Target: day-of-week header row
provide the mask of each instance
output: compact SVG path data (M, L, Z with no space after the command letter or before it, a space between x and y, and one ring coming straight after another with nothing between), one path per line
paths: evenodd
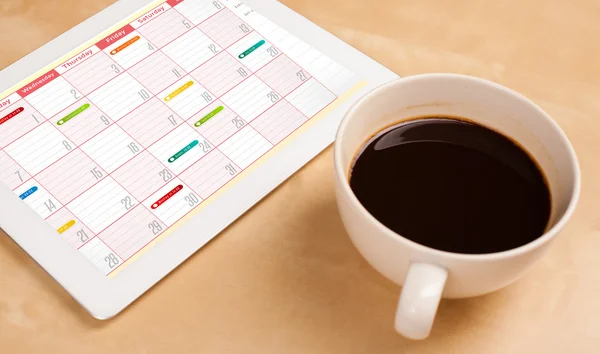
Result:
M149 21L161 15L172 7L184 1L185 0L169 0L147 12L129 24L110 34L92 46L66 61L52 70L42 75L20 89L15 93L4 99L0 100L0 108L11 104L20 98L24 98L33 93L54 80L62 74L80 64L104 49L115 43Z

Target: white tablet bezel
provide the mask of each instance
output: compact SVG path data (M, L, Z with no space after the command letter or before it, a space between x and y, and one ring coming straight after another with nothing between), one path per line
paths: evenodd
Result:
M368 82L356 95L338 107L324 118L313 124L300 135L260 163L260 167L247 173L190 219L112 278L105 276L88 260L57 234L55 230L6 186L0 182L0 227L77 300L90 314L99 319L107 319L117 314L195 252L297 170L333 142L336 129L344 114L358 98L374 88L394 79L398 76L342 41L275 0L246 0L245 3L264 16L317 49L360 76ZM153 0L121 0L92 17L0 72L0 94L8 89L149 4Z

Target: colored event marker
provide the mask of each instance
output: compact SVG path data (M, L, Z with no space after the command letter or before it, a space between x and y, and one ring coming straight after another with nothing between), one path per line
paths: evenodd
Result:
M150 207L153 209L156 209L161 205L171 198L176 194L183 189L183 185L179 185L162 197Z
M135 36L123 44L118 47L114 49L110 52L111 55L115 55L121 51L128 47L140 39L140 36Z
M86 110L90 107L90 106L91 105L86 103L77 109L58 121L56 125L60 126L64 124L78 115Z
M199 140L195 140L193 141L185 147L170 158L168 160L169 163L173 163L174 162L182 156L193 148L193 147L198 145L199 144Z
M215 116L223 110L225 108L222 106L218 106L218 107L209 113L194 124L195 127L199 127Z
M20 113L24 111L24 107L20 107L18 108L12 112L0 119L0 125L4 123L14 117Z
M240 60L244 58L266 43L265 40L260 40L260 41L248 49L238 56Z
M184 84L184 85L180 87L170 94L164 98L164 101L168 102L186 90L194 84L194 82L193 81L189 81Z
M34 193L39 189L37 188L39 187L36 186L32 187L28 190L23 193L19 196L21 200L25 200L28 197Z
M64 225L60 227L57 231L60 234L64 233L66 231L71 228L71 227L75 225L75 220L70 220Z

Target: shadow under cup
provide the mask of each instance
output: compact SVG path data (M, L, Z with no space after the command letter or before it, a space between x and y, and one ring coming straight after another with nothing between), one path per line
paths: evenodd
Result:
M402 286L411 262L429 262L448 268L448 278L444 290L444 297L455 298L474 296L490 292L505 286L517 279L530 265L542 255L546 247L570 216L577 202L579 191L579 168L575 154L566 136L555 122L543 111L532 102L520 95L499 85L483 80L460 75L442 74L431 74L405 78L383 86L364 97L349 111L340 127L335 145L336 186L340 213L353 242L370 264L386 277ZM396 234L381 224L364 209L349 187L349 180L351 167L359 151L369 139L384 129L410 119L427 116L450 116L463 117L501 133L519 143L536 161L547 179L551 195L551 213L546 233L532 242L517 248L498 253L475 255L451 253L433 249L415 243ZM477 286L470 283L479 280ZM485 267L477 266L485 263Z

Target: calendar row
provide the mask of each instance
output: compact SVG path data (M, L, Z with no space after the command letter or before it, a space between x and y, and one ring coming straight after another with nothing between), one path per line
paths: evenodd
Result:
M135 73L123 73L105 85L85 97L60 78L27 98L0 110L0 147L6 147L47 121L71 139L79 144L89 139L113 123L122 119L127 120L141 110L146 109L149 103L155 106L151 112L169 110L174 117L187 120L196 115L218 98L233 109L241 118L250 121L283 98L308 117L312 117L321 102L329 102L336 98L331 92L284 56L279 57L272 62L273 69L252 75L242 67L237 68L232 66L230 71L223 70L223 66L233 59L225 55L218 55L212 62L188 75L173 74L170 81L162 80L160 76L140 77L141 82L134 77ZM38 92L45 99L41 100L36 99ZM50 113L55 113L47 120L43 117ZM318 99L317 105L307 104ZM149 65L164 66L149 61ZM155 58L160 60L161 55L157 54Z
M11 106L6 111L19 111L12 124L0 125L0 138L8 143L2 154L9 155L0 160L4 173L19 173L18 178L3 178L13 189L31 176L39 174L49 174L48 179L58 178L65 170L56 166L78 166L83 155L93 160L98 168L108 173L113 173L145 148L161 162L177 173L184 169L201 148L210 149L223 144L241 129L250 124L268 143L275 144L336 99L318 83L310 80L284 99L256 78L251 78L217 101L194 81L184 78L174 85L166 104L157 98L151 98L131 112L116 121L90 101L79 102L71 106L54 120L46 121L39 119L30 106L20 107ZM199 141L198 145L180 158L170 160L180 148L194 141ZM22 127L27 127L32 130L19 137ZM117 95L113 107L118 107Z

